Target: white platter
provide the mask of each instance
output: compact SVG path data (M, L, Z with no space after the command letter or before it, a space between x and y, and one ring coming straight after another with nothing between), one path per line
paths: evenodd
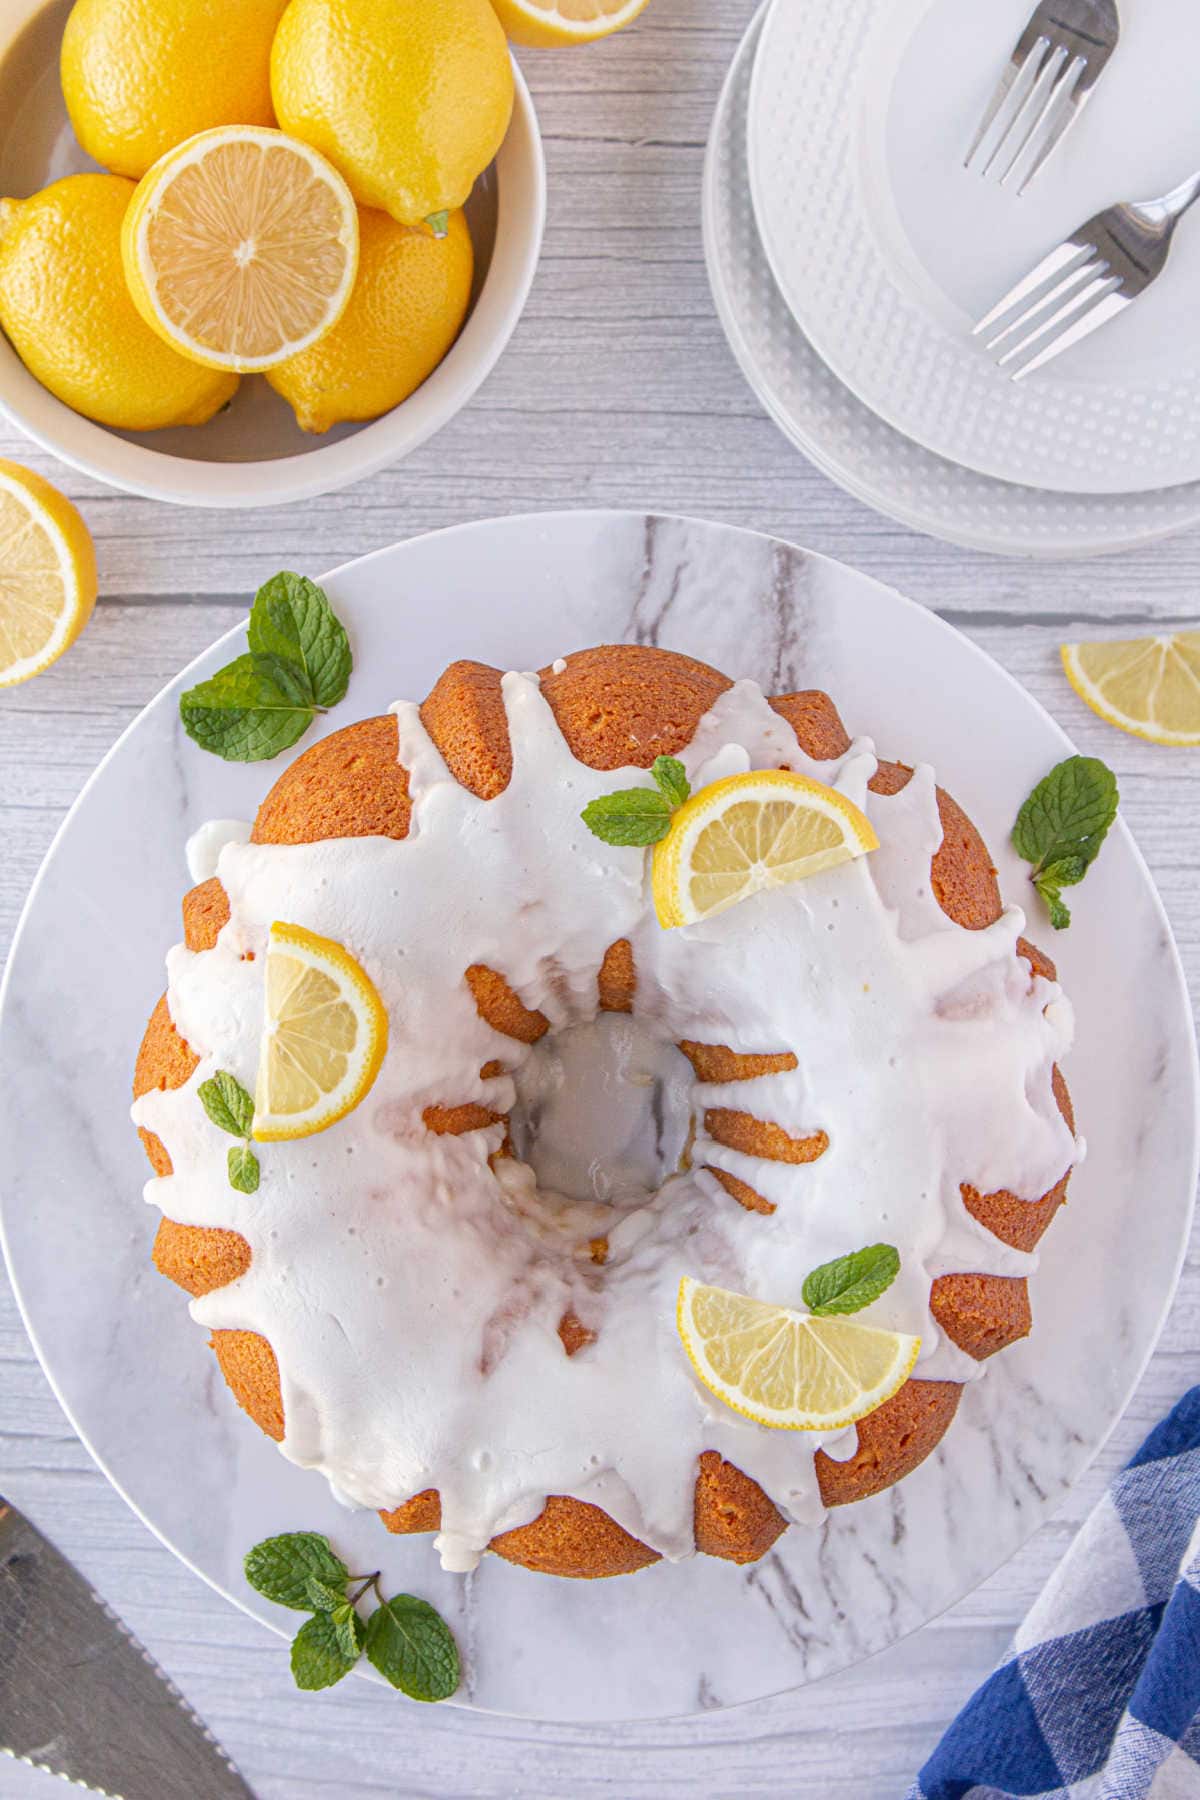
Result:
M766 11L764 3L742 41L715 112L709 139L704 186L704 242L713 298L734 355L752 389L788 439L832 479L863 502L913 528L974 549L1020 557L1071 558L1114 552L1200 524L1200 482L1135 494L1095 496L1038 490L982 475L928 451L873 413L828 368L794 319L775 282L757 228L750 200L746 125L751 72Z
M1123 40L1082 118L1023 197L961 166L977 122L1030 9L1027 0L999 0L983 9L951 0L863 0L832 7L824 0L776 0L765 23L750 92L748 135L752 197L768 259L795 319L841 381L891 425L940 455L1000 479L1061 491L1125 494L1200 479L1200 343L1192 327L1200 291L1200 230L1181 227L1167 274L1121 317L1028 381L1014 385L971 336L971 325L1050 249L1106 204L1164 193L1197 166L1194 85L1187 74L1200 50L1200 26L1187 0L1147 0L1123 11Z
M1039 1525L1106 1437L1147 1360L1169 1306L1190 1222L1196 1170L1196 1064L1184 983L1162 907L1130 835L1119 825L1077 902L1075 926L1052 945L1078 1010L1079 1044L1066 1069L1090 1150L1032 1284L1036 1330L970 1387L941 1450L897 1490L786 1535L763 1563L745 1570L702 1558L606 1583L555 1582L490 1558L467 1580L440 1572L428 1539L389 1539L373 1516L342 1511L319 1478L290 1465L237 1411L178 1292L154 1273L147 1258L155 1219L141 1201L145 1164L127 1117L132 1057L163 980L163 951L177 937L185 836L204 818L250 816L276 770L227 765L195 749L177 727L177 693L232 654L227 637L169 686L126 731L72 808L33 889L10 961L0 1025L0 1135L7 1152L0 1218L11 1277L36 1349L74 1426L104 1470L160 1538L217 1588L279 1630L295 1623L246 1590L241 1557L263 1535L303 1526L327 1532L357 1567L382 1567L388 1586L424 1594L450 1618L467 1656L467 1705L550 1720L670 1716L760 1698L854 1663L919 1625L975 1586ZM873 732L883 751L937 764L988 837L1010 895L1029 891L1005 841L1019 800L1068 746L1060 730L1002 670L934 616L849 568L733 527L623 513L569 513L486 522L397 545L334 572L326 586L351 632L357 662L349 699L324 725L329 730L428 688L447 661L461 654L525 669L592 642L627 639L686 650L777 691L818 684L834 693L851 729ZM1155 1230L1147 1234L1139 1195L1154 1194Z

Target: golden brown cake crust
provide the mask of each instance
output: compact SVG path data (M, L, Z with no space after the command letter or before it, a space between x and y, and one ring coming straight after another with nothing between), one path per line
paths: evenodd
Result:
M220 932L229 919L230 913L228 898L219 880L215 876L190 890L184 897L182 907L186 947L193 952L201 952L214 947Z
M714 1451L702 1452L695 1489L694 1526L696 1548L703 1553L741 1564L760 1560L786 1528L788 1522L758 1484Z
M398 761L398 726L391 714L361 721L330 735L300 755L277 781L258 810L251 841L276 844L310 843L332 838L367 836L405 837L411 813L407 774Z
M857 1453L847 1461L839 1463L820 1450L815 1459L821 1498L826 1507L849 1504L872 1496L908 1476L936 1447L954 1419L961 1393L960 1384L911 1379L888 1402L857 1424Z
M213 1331L210 1341L224 1377L237 1401L266 1435L280 1442L284 1435L284 1415L278 1366L272 1347L264 1337L254 1332L237 1330Z
M575 756L593 768L649 767L657 755L680 752L729 680L700 661L645 647L620 645L579 652L542 674L542 691ZM411 813L407 773L399 764L396 719L388 714L335 732L296 759L275 784L259 810L252 841L285 844L363 835L406 836ZM831 1507L866 1498L906 1476L934 1448L954 1417L961 1389L954 1383L914 1380L858 1426L858 1451L845 1463L818 1452L816 1464L822 1500ZM422 720L456 779L482 798L504 789L513 767L498 671L464 661L449 667L421 708ZM552 1496L537 1521L499 1536L491 1547L508 1559L546 1572L584 1578L628 1572L658 1559L598 1508L570 1497ZM739 1563L763 1555L787 1523L760 1486L714 1452L705 1452L696 1477L696 1547ZM1001 902L994 868L981 836L954 800L937 790L944 840L930 867L933 890L945 913L968 929L979 929L999 917ZM934 1285L931 1302L949 1335L975 1355L988 1355L1029 1328L1025 1282L985 1276L946 1276ZM237 1233L205 1231L163 1220L154 1252L160 1268L192 1293L206 1292L244 1272L251 1251ZM268 1341L251 1331L214 1332L212 1346L235 1397L270 1437L282 1438L284 1425L278 1366ZM962 1187L966 1209L1005 1242L1031 1249L1064 1197L1067 1176L1039 1202ZM812 690L771 699L808 755L823 760L842 754L851 742L830 697ZM534 1043L549 1027L543 1014L526 1009L501 972L478 965L464 973L481 1014L496 1030L523 1043ZM708 1130L720 1141L787 1161L811 1159L824 1133L800 1140L749 1114L719 1107L708 1112ZM154 1011L138 1060L135 1093L186 1082L196 1061L171 1024L164 999ZM700 1081L733 1081L796 1065L793 1054L772 1046L751 1057L719 1045L682 1044ZM184 901L186 942L197 952L210 948L228 917L228 902L218 880L194 888ZM599 1004L605 1010L630 1010L637 976L627 940L612 944L597 975ZM390 1532L436 1531L440 1524L440 1497L430 1488L380 1516ZM474 1130L496 1118L484 1107L429 1108L426 1125L434 1131ZM897 793L912 776L905 764L881 762L870 786L878 793ZM775 1210L743 1181L714 1169L727 1193L753 1211ZM569 1313L559 1327L567 1355L583 1350L592 1335ZM1017 948L1035 974L1054 979L1050 961L1023 940ZM1074 1125L1066 1085L1054 1070L1054 1093L1065 1118ZM171 1170L162 1145L143 1132L156 1171Z
M153 1250L153 1260L158 1271L194 1296L204 1295L237 1279L250 1267L251 1247L239 1233L223 1229L186 1226L163 1217L157 1232Z
M930 1309L932 1316L956 1345L977 1360L983 1360L1030 1333L1032 1322L1026 1278L974 1273L941 1275L931 1284Z

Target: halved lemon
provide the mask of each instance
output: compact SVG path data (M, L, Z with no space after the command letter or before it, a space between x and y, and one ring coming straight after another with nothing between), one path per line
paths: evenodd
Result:
M816 1317L683 1277L676 1306L678 1332L699 1381L728 1406L764 1426L787 1430L832 1431L852 1424L881 1407L908 1379L920 1348L921 1338L868 1326L845 1317Z
M676 811L667 834L653 849L652 894L660 923L666 928L693 923L723 910L764 889L788 884L877 849L878 839L866 815L843 794L795 772L770 770L730 776L704 787Z
M97 566L90 532L73 504L41 476L17 464L0 460L0 686L16 685L42 672L74 642L91 616L97 592Z
M326 1129L362 1102L378 1074L387 1045L387 1014L374 984L353 956L339 943L292 924L275 922L270 929L265 972L265 1021L257 1076L253 1137L261 1142L304 1137Z
M143 318L176 350L207 366L242 372L263 370L311 346L338 321L350 298L358 262L358 216L348 186L329 162L309 146L274 129L230 125L199 133L159 159L137 185L122 226L122 255L128 288Z
M622 29L644 10L649 0L493 0L493 7L510 39L519 44L536 47L556 47L593 41Z
M1193 746L1200 744L1200 631L1196 630L1125 640L1087 642L1061 646L1063 666L1073 688L1095 714L1120 729L1162 745Z

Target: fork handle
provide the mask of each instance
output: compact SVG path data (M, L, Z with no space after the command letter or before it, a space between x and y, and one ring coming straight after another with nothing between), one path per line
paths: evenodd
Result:
M1164 196L1153 201L1141 203L1140 208L1153 223L1175 223L1200 197L1200 171L1198 171Z

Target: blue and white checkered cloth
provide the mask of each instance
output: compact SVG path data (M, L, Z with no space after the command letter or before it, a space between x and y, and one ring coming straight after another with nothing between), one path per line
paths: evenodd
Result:
M1167 1800L1200 1800L1200 1387L1195 1387L1154 1431L1096 1508L1017 1634L1010 1653L956 1718L922 1771L907 1800Z

